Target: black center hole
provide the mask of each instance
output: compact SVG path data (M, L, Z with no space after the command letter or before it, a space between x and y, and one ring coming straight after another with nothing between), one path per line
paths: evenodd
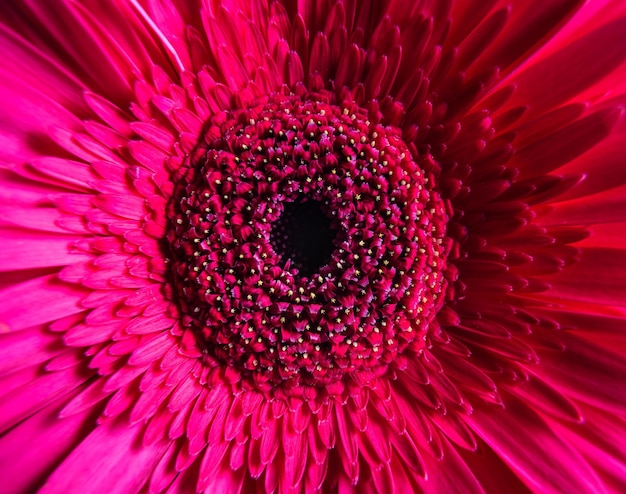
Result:
M332 253L335 248L333 241L337 232L331 225L331 220L323 213L320 202L315 201L307 201L303 202L285 202L283 213L273 226L270 239L273 248L285 261L289 259L292 265L298 269L300 275L309 277L330 261Z

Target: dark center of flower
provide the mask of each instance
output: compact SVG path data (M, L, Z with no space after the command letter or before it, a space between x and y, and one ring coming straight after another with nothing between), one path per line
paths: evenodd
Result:
M331 219L323 211L321 205L318 201L285 202L282 215L273 225L270 237L272 247L281 257L283 261L287 261L298 270L298 274L302 276L311 276L331 260L332 253L335 248L334 241L337 232L332 226Z
M348 375L361 380L384 373L400 353L423 342L424 334L442 302L444 287L446 214L443 202L434 189L433 178L422 169L398 129L380 123L379 119L351 102L336 103L331 95L282 91L251 108L224 111L208 121L201 141L175 179L177 184L170 205L171 224L166 237L170 245L173 277L184 326L193 331L209 365L224 365L261 390L280 389L288 394L333 385Z

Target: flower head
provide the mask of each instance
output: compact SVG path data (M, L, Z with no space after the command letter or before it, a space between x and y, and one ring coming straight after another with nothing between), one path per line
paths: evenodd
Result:
M11 2L0 15L1 74L0 263L0 470L6 492L356 492L620 492L626 484L626 453L620 439L626 432L624 239L623 160L626 53L626 11L619 1L399 2L134 0L33 2Z
M328 393L324 385L338 386L346 375L367 382L382 374L411 345L415 351L423 346L423 336L441 304L444 279L445 209L430 180L413 160L399 130L373 123L366 111L347 101L342 107L332 104L332 95L290 94L288 88L254 107L219 114L207 122L205 138L177 174L177 189L172 197L172 226L166 237L173 248L172 260L176 291L180 298L183 325L195 331L211 365L227 364L253 380L255 386L271 394L316 396Z

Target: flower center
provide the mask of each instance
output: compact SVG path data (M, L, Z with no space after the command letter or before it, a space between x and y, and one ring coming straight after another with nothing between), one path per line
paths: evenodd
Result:
M275 222L270 235L271 244L274 249L281 257L282 261L288 260L298 271L301 276L311 276L331 260L332 253L335 248L334 242L336 231L332 226L331 219L324 213L319 201L303 201L286 202L281 217Z
M338 105L330 95L282 91L250 108L224 111L208 121L200 143L175 178L176 186L170 205L171 223L166 237L170 245L173 277L184 327L194 332L208 364L228 366L260 390L282 389L296 394L305 388L327 386L349 376L362 380L384 373L400 353L423 342L423 336L442 302L444 288L446 211L430 177L417 164L399 129L383 125L365 110L346 100Z

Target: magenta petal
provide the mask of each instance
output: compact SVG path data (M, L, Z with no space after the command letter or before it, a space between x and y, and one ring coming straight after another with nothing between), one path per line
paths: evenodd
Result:
M431 472L426 479L418 479L419 485L424 492L428 494L437 494L443 492L448 492L458 494L468 493L477 494L486 494L486 492L468 466L454 448L449 443L443 442L444 456L453 468L440 461L430 458L427 465L427 472Z
M594 405L619 415L626 412L626 387L623 380L620 376L622 372L626 371L626 363L620 355L574 336L566 334L559 337L559 341L564 347L564 351L546 350L542 356L544 367L543 380L581 401ZM598 354L602 354L602 358L597 358Z
M54 373L48 373L38 377L14 390L0 397L0 431L5 431L48 405L49 401L68 394L76 388L83 384L89 376L87 373L76 368L70 368Z
M0 333L0 376L32 366L45 361L55 356L63 351L63 347L59 345L55 334L47 330L44 330L40 327L35 327L19 332ZM28 355L28 359L24 358Z
M506 408L498 413L491 410L487 412L483 409L476 410L467 420L470 426L524 481L530 488L549 493L559 493L572 489L577 492L604 493L606 490L597 475L587 462L561 438L554 433L536 412L521 402L512 399L507 401ZM574 478L562 469L565 463L578 473ZM522 436L519 431L525 431Z
M99 426L77 446L49 478L41 490L42 493L84 493L84 486L89 485L94 492L126 493L139 491L148 478L150 473L165 450L164 443L158 443L148 446L137 443L141 433L141 426L129 427L118 422L111 421Z
M626 287L622 282L626 273L626 251L619 249L588 248L581 250L578 262L554 278L552 284L553 296L563 299L575 300L617 306L622 305L626 298Z
M0 476L3 480L3 492L9 494L25 492L35 489L58 464L79 444L94 422L95 410L87 410L70 418L60 420L57 416L59 409L57 404L49 406L18 425L3 437L3 447L0 451ZM32 437L35 434L39 439L40 443L38 448L33 448L29 443L24 441L24 437Z
M546 174L573 160L596 145L608 136L622 113L620 107L597 112L568 125L550 134L545 135L536 141L521 149L513 159L518 166L524 177L540 174Z
M53 275L48 275L23 282L0 290L0 300L11 300L11 305L3 305L0 309L0 320L11 328L16 330L42 323L53 321L84 310L80 305L80 300L85 296L86 291L71 284L67 284L60 281Z
M30 233L22 233L18 236L13 233L4 232L0 230L3 238L3 247L0 253L0 272L12 271L45 267L63 266L91 259L91 256L76 252L71 245L79 238L66 235L61 235Z
M626 484L626 298L626 118L626 4L621 0L432 0L424 1L240 0L27 0L2 2L0 18L0 491L103 494L274 493L618 493Z
M4 225L10 225L28 229L53 233L68 233L68 230L63 228L57 223L63 216L57 210L50 207L33 208L21 207L13 205L0 205L0 223Z
M626 18L618 18L581 37L564 48L549 56L541 59L515 78L518 87L513 100L523 104L532 103L530 114L536 114L553 108L582 92L616 68L622 61L626 53L626 41L622 35L626 24ZM606 49L598 50L603 45Z
M528 49L558 29L563 21L580 9L583 2L579 0L557 0L542 3L541 5L535 5L525 4L512 12L512 16L498 40L490 46L487 52L480 60L479 67L494 65L504 68L508 67L510 63L519 64L523 59ZM476 10L472 5L471 10Z

